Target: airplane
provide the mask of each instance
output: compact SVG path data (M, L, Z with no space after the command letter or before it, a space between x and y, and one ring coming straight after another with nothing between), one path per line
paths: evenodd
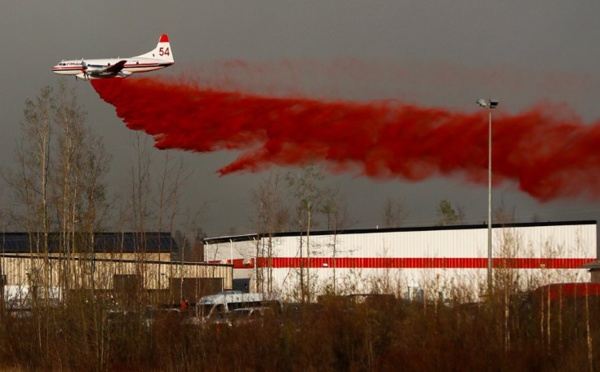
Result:
M52 68L52 72L61 75L73 75L78 79L89 81L93 79L110 78L125 78L134 73L147 72L165 68L174 64L173 54L167 34L160 35L156 48L149 52L135 57L123 58L67 60L62 61Z

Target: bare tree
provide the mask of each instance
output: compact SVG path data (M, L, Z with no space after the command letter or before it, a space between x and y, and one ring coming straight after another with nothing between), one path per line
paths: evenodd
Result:
M508 208L505 203L504 198L501 198L500 203L494 208L493 213L493 222L501 224L509 224L515 222L515 207Z
M341 189L338 185L333 187L325 187L323 193L322 201L320 206L320 210L326 217L327 225L327 229L332 231L332 239L329 245L332 251L333 262L332 265L333 274L332 281L333 294L337 294L337 282L336 278L338 246L338 232L345 229L351 225L351 219L347 207L345 196L341 193Z
M321 183L324 178L320 171L316 169L312 166L308 166L299 174L288 173L286 177L296 203L296 221L301 233L304 232L306 237L306 263L304 261L302 237L300 239L300 245L299 249L300 257L300 286L302 301L311 301L310 271L311 259L310 232L314 223L313 218L313 213L320 210L322 199L322 188ZM306 271L304 267L306 265Z
M29 236L30 254L43 254L43 267L35 269L43 272L43 283L29 283L45 287L45 298L49 298L47 285L50 281L49 272L49 236L51 228L49 209L49 179L51 163L51 144L53 129L53 115L56 105L53 89L48 86L41 88L40 94L33 99L25 100L24 119L21 123L22 136L17 145L17 149L15 154L17 169L6 171L4 177L15 193L16 198L23 206L22 213L16 215L20 225L24 226ZM38 332L40 345L42 335ZM34 268L33 257L31 263ZM36 274L35 279L40 278Z
M205 203L196 210L189 206L182 212L181 203L181 188L193 173L186 165L181 158L168 151L158 153L152 147L148 137L137 131L133 138L133 146L136 151L136 156L130 168L130 192L127 197L126 208L121 210L120 217L120 225L122 229L126 227L137 232L138 237L136 249L136 258L139 262L137 274L140 278L150 276L156 276L158 283L162 282L162 266L158 264L156 272L146 272L144 262L149 259L146 237L148 231L154 229L160 236L164 233L173 235L176 229L175 225L180 216L184 219L183 236L183 242L192 241L186 235L195 232L205 207ZM158 239L158 254L165 253L175 257L174 246L163 244L163 239ZM193 257L183 255L185 244L177 254L178 258L187 260ZM179 274L171 272L171 277Z
M132 247L135 253L135 259L137 262L135 275L140 282L148 275L146 262L148 261L146 236L148 225L152 219L153 215L151 206L152 188L151 159L149 137L139 132L135 132L132 136L132 144L135 151L135 156L130 167L130 192L126 202L126 209L121 211L123 214L120 219L126 223L120 224L121 232L123 237L127 226L132 231L136 231L135 245ZM142 297L145 293L141 290L141 286L136 285L131 294L136 301L137 305L141 305L144 299Z
M396 198L388 197L385 202L383 211L383 215L384 227L391 228L398 227L402 226L410 214L408 210L406 209L405 204L400 198Z
M266 259L267 272L265 277L262 270L258 270L258 266L255 274L257 286L257 290L271 292L273 281L273 259L274 233L281 231L287 226L289 217L287 208L285 207L283 199L284 181L284 177L279 172L273 172L262 178L256 189L252 191L251 198L254 209L254 214L251 218L259 234L267 237L266 244L259 245L264 239L257 239L257 245L256 260L267 258Z
M52 111L56 108L52 89L46 86L34 100L26 100L25 121L22 125L23 135L21 144L17 151L17 156L20 161L23 188L26 211L26 219L29 231L38 230L34 226L42 226L43 234L43 254L48 255L48 235L50 231L50 223L48 211L49 176L52 132Z
M166 229L171 235L176 230L174 226L176 217L180 211L180 189L193 172L188 170L185 164L181 158L173 158L170 151L164 151L164 160L161 168L157 170L157 205L157 224L159 236L165 229L165 219L167 224ZM174 247L163 247L160 245L162 240L160 238L158 250L159 256L163 249L168 250L171 254ZM159 264L157 274L160 283L160 274L161 268Z
M94 241L94 233L101 229L108 212L108 202L106 185L101 181L109 169L110 155L106 152L102 138L96 136L85 123L85 112L78 102L74 91L61 82L56 93L56 107L54 113L54 122L56 126L56 150L53 155L52 182L52 202L61 236L60 249L67 258L63 280L82 280L78 285L85 287L89 284L93 285L92 270L82 266L81 270L89 275L81 278L75 275L71 275L69 259L73 258L75 254L90 258L93 253ZM84 259L80 264L88 265Z
M133 229L145 234L147 221L151 213L149 210L149 199L151 196L151 174L150 170L151 160L149 149L148 137L139 132L135 132L133 140L133 144L136 151L135 163L131 167L131 180L132 182L131 201L133 209Z
M29 234L32 271L28 285L43 290L43 306L49 306L51 285L49 256L50 250L50 232L61 231L61 239L56 244L63 257L71 258L76 249L87 247L93 249L93 240L77 239L77 232L82 238L84 228L89 227L92 236L102 213L98 213L104 200L105 188L100 181L108 168L108 157L104 151L101 139L94 137L90 129L85 126L85 114L73 90L69 90L64 82L55 89L48 86L42 88L39 96L25 101L24 120L21 124L22 134L15 153L16 169L10 169L2 174L16 195L15 200L21 205L20 212L15 213L16 220ZM61 260L59 264L59 282L66 288L76 280L86 281L73 273L69 260ZM40 346L48 334L43 335L41 325L38 331ZM43 255L41 267L35 263L34 254ZM39 312L38 325L45 321L43 312ZM94 221L94 223L83 225L83 221Z
M84 134L83 121L83 113L76 101L76 97L67 94L65 86L62 82L57 93L55 117L57 136L57 150L54 157L55 161L54 167L51 177L53 186L52 191L53 206L56 210L56 214L61 238L60 244L62 252L68 261L73 258L75 247L75 230L76 218L75 214L77 204L79 175L76 164L81 157ZM64 267L63 280L67 287L72 276L69 271L70 261Z

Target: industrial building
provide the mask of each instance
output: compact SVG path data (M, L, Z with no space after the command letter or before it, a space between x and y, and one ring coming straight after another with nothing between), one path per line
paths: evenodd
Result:
M392 292L400 296L431 295L450 295L460 290L466 298L475 298L484 293L487 286L488 262L492 264L491 272L494 282L507 282L524 289L555 282L588 282L591 274L581 267L597 259L597 221L568 221L560 222L497 224L492 226L492 256L488 258L488 225L471 225L327 231L285 233L235 235L203 239L206 261L234 264L234 288L255 291L276 291L289 298L297 298L300 287L307 288L313 296L326 293L347 294L351 293Z
M57 233L49 234L45 240L43 234L11 233L0 234L0 283L5 289L40 288L50 288L61 293L72 291L88 290L134 294L159 303L179 303L182 298L187 298L189 302L193 303L202 296L232 288L232 265L171 260L179 247L169 233L149 233L107 233L85 234L75 237Z

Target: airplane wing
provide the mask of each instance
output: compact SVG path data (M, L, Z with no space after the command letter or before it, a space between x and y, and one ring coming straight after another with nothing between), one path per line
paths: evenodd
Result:
M123 69L125 64L128 61L126 60L122 60L117 63L113 65L108 67L104 70L102 71L103 73L107 72L108 73L115 74L119 72Z

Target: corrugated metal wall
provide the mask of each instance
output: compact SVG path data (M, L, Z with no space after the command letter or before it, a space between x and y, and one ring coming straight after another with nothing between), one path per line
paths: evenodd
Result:
M251 240L218 242L214 243L207 243L208 247L205 247L205 260L209 262L214 262L231 263L231 259L248 259L256 256L258 242L252 239Z
M474 229L392 232L357 234L340 234L336 236L336 251L339 257L451 257L464 258L487 257L487 229ZM542 257L550 255L563 258L575 257L596 258L596 225L575 225L573 226L544 226L505 228L494 228L493 235L494 257L503 257L502 253L508 249L515 249L513 257ZM312 235L310 239L311 256L331 257L334 249L334 235ZM275 244L276 256L283 257L294 257L298 255L301 237L293 237L278 237ZM304 257L306 255L306 236L303 236ZM233 245L242 246L242 241Z
M59 286L71 289L90 288L93 277L95 289L113 289L114 275L138 275L142 277L142 286L147 289L168 289L170 278L223 278L224 289L232 288L233 274L232 266L211 264L146 261L119 260L97 259L67 259L49 258L47 263L43 257L20 255L0 255L1 272L5 275L7 285L41 285L49 281L49 286ZM44 271L47 266L48 272Z
M256 265L262 270L261 281L268 277L267 271L272 273L274 287L286 295L292 295L298 291L301 267L304 280L310 275L311 291L317 293L332 289L345 292L368 292L382 289L386 286L402 293L413 288L430 287L430 292L454 287L467 288L473 294L484 288L487 275L487 229L482 227L470 228L461 227L456 229L426 229L422 231L389 231L342 234L315 234L310 236L310 262L306 259L308 255L306 236L278 236L273 239L273 261L270 269L261 252L266 252L267 238L260 239ZM510 272L522 286L555 281L589 281L589 274L578 267L597 258L596 223L576 224L525 226L493 229L493 251L495 275L503 274L501 267L511 267ZM256 256L257 240L236 241L232 238L229 242L207 243L206 251L216 260L247 259ZM256 274L246 266L244 273Z
M328 235L310 235L311 255L315 257L333 257L334 247L337 257L435 257L482 258L487 257L487 230L479 228L472 229L384 232ZM596 258L596 224L584 225L546 226L499 228L493 228L493 237L494 257L505 257L508 250L513 250L511 257L543 257L564 258L575 257ZM217 261L230 262L230 259L251 258L256 256L257 244L259 253L266 250L267 238L261 238L259 242L252 240L207 243L207 261ZM307 256L306 244L307 236L286 236L273 238L274 257L298 257L302 239L303 257Z

